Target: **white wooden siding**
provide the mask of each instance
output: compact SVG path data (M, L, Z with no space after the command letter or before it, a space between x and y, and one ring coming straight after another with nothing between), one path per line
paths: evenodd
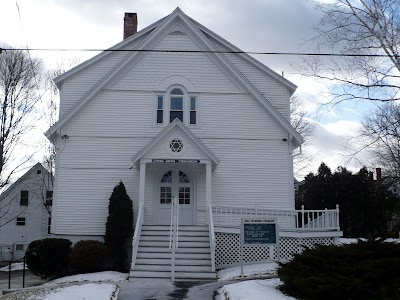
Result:
M152 125L152 109L153 93L105 90L85 106L62 130L62 134L67 134L69 139L60 140L58 154L58 181L55 233L66 234L103 235L108 211L108 200L115 185L122 179L134 204L135 219L138 207L139 173L130 159L152 140L163 128ZM213 176L213 203L242 206L247 203L275 209L289 208L290 202L288 176L288 144L281 140L286 137L285 133L248 94L232 94L204 93L199 95L200 111L200 127L192 129L206 146L211 149L221 161ZM205 170L199 166L200 170L196 175L197 185L198 223L204 222L205 216L203 204L205 200ZM151 217L155 194L153 188L155 171L152 165L148 170L146 178L146 202L145 221ZM188 147L188 157L197 154ZM162 152L152 154L159 157L164 153Z
M125 185L128 194L133 201L134 205L134 209L137 213L138 185L138 180L137 171L129 168L117 169L105 168L101 169L87 168L81 168L76 165L66 167L59 167L58 175L61 179L57 191L57 204L54 216L55 223L54 233L61 234L96 235L104 235L108 212L109 198L114 188L121 180Z
M166 79L173 76L183 76L194 84L198 92L215 92L236 93L240 92L239 88L217 67L205 53L195 53L151 52L145 56L111 88L121 90L139 90L156 91L161 83ZM181 35L171 34L164 37L154 49L163 50L167 49L174 50L201 50L187 35Z
M213 174L212 187L212 197L213 204L230 206L243 207L275 209L289 209L293 199L290 198L288 178L287 172L288 166L288 152L287 143L276 141L261 141L233 140L215 141L204 140L209 146L211 150L221 158L221 162Z
M0 244L4 245L23 244L25 251L28 244L32 241L49 237L48 230L48 219L50 216L43 204L46 195L46 191L52 191L53 189L51 180L48 177L48 173L41 167L34 167L25 175L16 182L6 191L1 196L0 203L1 201L0 213L1 217L0 236ZM22 190L28 191L28 206L20 206L20 194ZM26 226L16 226L16 217L21 217L26 219ZM17 251L14 258L18 259L23 256L24 252ZM36 173L37 170L42 170L41 174ZM3 259L11 259L11 257L3 257Z
M132 53L127 51L128 52L111 52L103 59L87 67L80 72L69 78L62 83L62 100L60 104L60 117L62 116L78 101L101 79L118 64L125 58ZM126 45L123 49L134 49L145 37L145 36Z
M172 76L179 76L192 83L197 90L198 108L198 125L189 129L221 160L212 177L212 204L258 207L274 209L291 209L293 205L292 195L289 190L293 184L287 170L291 169L287 142L283 141L288 135L254 98L240 90L220 68L215 65L206 53L152 53L147 54L126 73L121 75L112 86L99 92L61 129L60 136L66 135L70 138L57 141L57 183L56 198L57 204L54 208L54 233L69 235L103 235L108 212L109 198L114 187L122 179L134 204L135 221L137 217L139 190L139 172L133 165L131 158L150 142L164 127L154 125L154 101L159 85ZM126 53L117 51L62 82L61 115L68 110L125 57ZM260 91L284 116L288 117L289 92L283 85L237 57L227 55L233 65L255 85ZM153 220L154 200L158 193L154 188L159 165L147 165L145 192L145 223ZM197 224L205 223L205 165L195 165L193 171L196 177L197 197ZM164 37L155 49L178 49L199 50L198 46L187 35L174 33ZM193 158L201 155L188 145L182 157ZM164 158L169 141L165 140L165 152L160 148L154 149L152 155Z
M245 61L240 55L231 53L224 53L223 55L237 68L239 72L243 74L278 111L287 119L289 118L289 105L288 101L290 94L287 88L272 77L267 75L261 70L255 66ZM226 47L214 39L213 39L207 35L215 46L221 51L230 51Z

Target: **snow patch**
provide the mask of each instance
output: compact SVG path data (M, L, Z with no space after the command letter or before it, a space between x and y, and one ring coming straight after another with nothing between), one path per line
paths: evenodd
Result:
M225 299L234 300L244 299L259 300L263 300L267 299L272 300L295 300L295 298L291 297L285 295L276 288L282 283L277 277L273 279L263 280L250 280L224 286L218 290L218 294L215 300L227 300Z
M56 285L65 283L88 282L106 282L115 283L125 281L128 279L129 274L112 271L106 271L102 272L84 274L81 274L70 276L65 277L54 280L43 285L43 286Z
M265 276L272 275L276 275L277 273L278 264L275 262L269 262L267 263L255 264L243 266L243 276L241 276L241 266L233 267L221 270L217 274L220 281L225 280L229 280L243 278L252 278Z
M89 300L112 300L117 299L119 288L115 284L103 283L86 283L88 284L76 285L54 289L43 298L43 300L82 300L80 299Z
M12 263L11 266L11 271L14 271L23 270L23 262L18 262L20 263ZM0 272L8 272L9 270L9 265L6 266L1 268L0 267ZM28 269L26 265L25 264L25 269Z

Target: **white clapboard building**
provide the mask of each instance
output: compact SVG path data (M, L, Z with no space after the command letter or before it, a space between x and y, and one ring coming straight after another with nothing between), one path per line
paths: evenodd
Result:
M337 209L310 213L295 211L294 198L292 156L304 140L290 124L289 98L297 87L252 57L241 52L238 48L188 16L178 8L168 15L136 33L138 15L126 12L124 23L124 40L109 49L56 78L61 97L59 120L45 133L57 148L55 194L52 230L58 236L68 237L72 240L98 238L104 235L110 194L121 179L133 203L136 227L133 245L131 278L214 279L216 269L239 263L239 227L242 217L247 216L275 218L279 224L280 246L244 247L244 262L290 258L291 253L316 242L330 244L339 234Z
M53 196L53 176L39 163L37 163L4 191L0 196L0 261L14 261L23 257L30 242L41 239L52 237L50 233L52 204Z

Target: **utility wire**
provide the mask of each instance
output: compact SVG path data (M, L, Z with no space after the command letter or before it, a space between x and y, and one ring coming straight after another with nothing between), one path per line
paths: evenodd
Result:
M276 55L299 56L321 56L344 57L391 57L400 58L398 55L376 54L333 53L315 53L293 52L268 52L246 51L230 51L196 50L177 50L155 49L73 49L39 48L0 48L0 53L3 51L16 51L20 50L35 51L41 51L64 52L148 52L171 53L204 53L227 54L243 54L266 55Z

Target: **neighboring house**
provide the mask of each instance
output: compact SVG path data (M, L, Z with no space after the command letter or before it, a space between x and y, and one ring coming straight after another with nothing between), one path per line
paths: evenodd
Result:
M45 134L57 148L55 194L52 230L55 235L76 241L82 239L103 239L108 211L109 198L114 187L122 180L133 203L136 226L133 248L131 278L155 277L176 279L201 278L215 278L214 268L239 264L239 226L242 216L276 217L282 233L280 246L273 251L267 246L244 249L245 262L269 259L288 258L304 244L331 243L340 235L335 210L321 213L317 218L330 214L332 223L320 222L314 229L299 228L294 203L292 153L304 140L290 124L289 98L296 89L295 85L248 55L233 45L191 18L177 8L171 14L136 33L137 15L130 13L125 14L125 40L55 79L61 95L59 120Z
M24 256L27 246L31 241L50 237L51 214L53 194L53 179L51 174L39 163L29 170L0 195L0 261L20 259Z

